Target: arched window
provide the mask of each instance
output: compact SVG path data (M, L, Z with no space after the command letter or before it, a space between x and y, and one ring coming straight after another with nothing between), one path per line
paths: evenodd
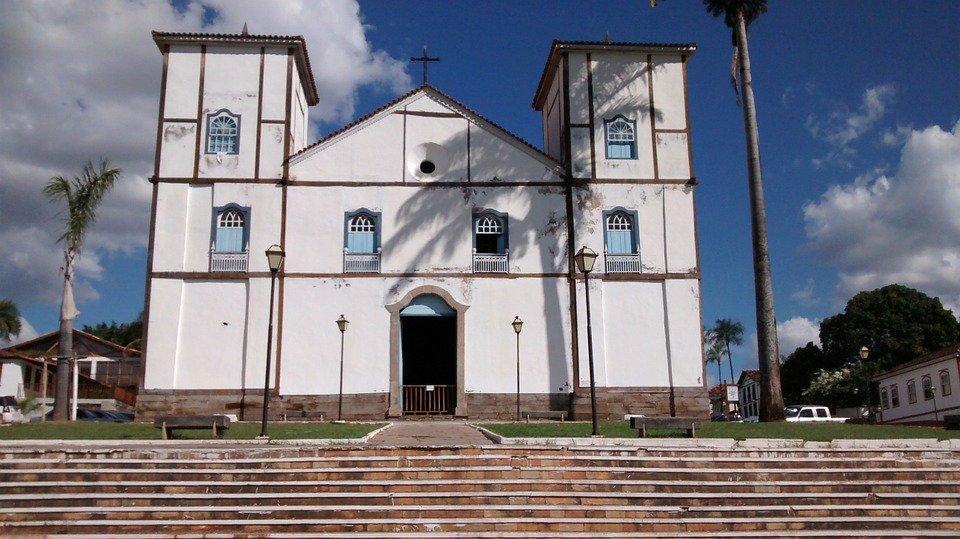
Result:
M888 397L887 388L881 388L880 391L882 409L886 410L890 408Z
M899 407L900 403L898 385L894 384L890 386L891 404L893 408Z
M365 213L358 213L347 218L347 229L346 248L348 253L372 253L376 252L377 226L375 216Z
M922 379L922 389L924 397L924 400L930 400L934 398L934 390L931 377L925 374Z
M485 254L506 254L507 244L506 215L499 215L489 211L476 215L474 219L474 245L476 253Z
M618 115L611 119L604 120L606 139L606 159L636 159L637 155L636 148L636 122L629 120L622 115Z
M939 375L941 396L947 396L952 394L952 390L949 373L947 370L940 370Z
M214 113L209 114L207 118L207 138L206 153L211 154L237 154L239 149L239 132L240 116L232 114L224 108Z
M605 245L607 254L635 254L637 245L635 230L635 214L620 210L604 212Z
M216 221L216 231L214 249L217 252L224 252L237 253L246 251L246 217L245 212L238 208L230 207L218 211Z

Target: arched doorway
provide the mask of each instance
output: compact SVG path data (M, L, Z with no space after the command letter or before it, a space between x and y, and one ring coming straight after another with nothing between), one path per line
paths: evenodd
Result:
M464 317L467 307L453 299L446 291L434 286L422 286L408 292L401 301L387 306L391 314L391 394L388 416L443 414L463 415L464 369Z
M436 415L453 414L456 402L456 312L440 296L433 294L419 295L400 311L400 372L402 411L404 415Z

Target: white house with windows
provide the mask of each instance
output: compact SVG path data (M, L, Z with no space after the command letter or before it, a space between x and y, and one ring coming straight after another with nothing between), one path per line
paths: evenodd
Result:
M750 370L743 370L740 375L737 385L739 393L739 403L741 416L745 419L750 418L759 418L761 387L761 374L759 370L752 369Z
M420 86L313 143L307 141L308 107L319 103L304 39L294 36L153 33L163 59L146 296L145 373L137 407L142 420L166 413L253 413L262 405L271 277L263 250L276 243L287 255L277 277L270 386L272 415L296 418L335 413L340 379L340 332L334 321L342 314L351 322L344 336L344 415L359 418L446 413L469 417L511 417L518 387L514 316L524 320L520 341L520 392L524 409L590 413L585 282L590 284L594 363L600 413L611 418L627 413L706 416L708 409L701 338L700 280L686 73L695 45L554 41L532 104L542 115L543 149L533 146L431 85ZM583 245L601 253L589 280L574 267L573 254Z
M881 407L880 421L886 423L922 423L943 421L945 415L955 415L960 413L960 396L955 389L960 381L960 343L920 357L879 375L874 378L878 386Z

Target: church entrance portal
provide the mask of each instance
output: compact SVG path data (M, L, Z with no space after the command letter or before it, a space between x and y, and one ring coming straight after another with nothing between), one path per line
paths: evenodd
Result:
M439 296L432 293L418 296L400 311L400 332L402 411L404 415L431 414L453 414L456 407L457 383L457 313Z

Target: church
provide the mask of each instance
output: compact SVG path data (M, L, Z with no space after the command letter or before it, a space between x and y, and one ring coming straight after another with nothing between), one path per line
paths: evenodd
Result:
M143 375L137 403L138 421L166 414L236 414L242 419L259 419L269 354L270 417L279 419L336 418L340 395L345 420L436 415L471 418L514 418L517 394L524 411L562 411L577 419L590 418L590 357L593 363L599 415L619 419L625 414L707 416L708 404L703 357L699 266L687 78L695 44L553 41L531 103L542 118L542 148L523 140L455 98L425 83L316 141L308 140L308 107L320 103L305 40L298 36L153 32L162 60L146 283ZM592 273L578 270L573 257L583 245L599 253ZM264 251L278 244L286 255L274 281ZM517 317L524 322L518 335L511 325ZM342 333L336 322L341 315L349 322Z

